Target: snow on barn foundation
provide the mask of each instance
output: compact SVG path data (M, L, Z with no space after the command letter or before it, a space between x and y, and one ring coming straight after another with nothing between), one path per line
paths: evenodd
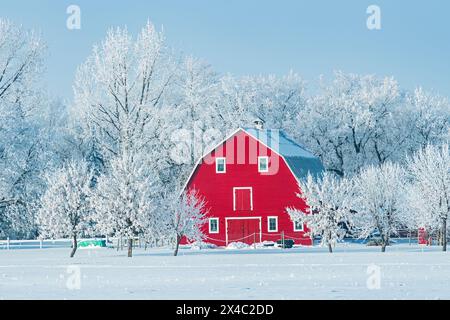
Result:
M249 244L286 239L292 239L296 245L312 245L312 238L307 234L308 226L292 222L286 210L289 206L304 211L307 207L304 201L297 196L299 192L298 180L306 178L307 174L318 175L325 170L320 160L302 146L292 140L281 130L264 129L261 123L256 123L255 128L239 128L212 150L199 159L186 184L185 190L195 189L205 200L208 207L207 222L202 229L206 237L205 241L222 247L234 242L241 242ZM189 243L189 239L184 239L183 244Z

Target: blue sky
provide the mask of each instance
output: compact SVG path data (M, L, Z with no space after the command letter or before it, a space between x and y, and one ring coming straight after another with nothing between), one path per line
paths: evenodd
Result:
M411 89L419 85L450 97L450 2L446 0L415 1L399 0L392 1L370 0L313 0L308 1L292 0L267 1L261 0L130 0L126 1L88 0L14 0L0 0L0 17L6 17L27 27L39 30L48 44L47 69L43 80L51 93L68 99L72 97L72 85L76 67L86 59L95 43L100 42L110 27L126 25L134 34L150 19L159 29L163 25L168 43L176 49L207 60L218 72L238 75L257 74L283 74L292 69L300 74L313 85L320 75L331 76L334 70L357 73L367 73L394 76L403 88ZM366 9L372 3L381 7L382 30L369 31L366 26ZM66 27L66 9L71 3L81 7L81 30L70 31Z

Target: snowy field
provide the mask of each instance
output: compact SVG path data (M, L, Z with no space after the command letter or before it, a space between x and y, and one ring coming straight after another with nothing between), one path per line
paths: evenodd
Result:
M149 250L137 249L132 259L126 258L126 252L107 248L79 250L75 259L68 259L69 248L0 251L0 299L7 299L417 299L450 299L450 255L439 251L439 247L423 248L416 245L400 244L389 247L385 254L380 253L378 248L355 244L340 245L332 255L323 248L299 248L282 250L274 248L230 250L219 249L197 250L182 249L179 257L173 257L170 250L160 249Z

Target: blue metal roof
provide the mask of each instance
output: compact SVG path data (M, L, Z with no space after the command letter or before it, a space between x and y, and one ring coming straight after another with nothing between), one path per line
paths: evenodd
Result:
M282 155L293 172L298 179L305 179L308 175L308 173L316 177L322 174L325 170L319 158L314 155L303 146L289 138L283 130L265 129L261 130L254 128L243 128L247 133L259 140L273 150Z

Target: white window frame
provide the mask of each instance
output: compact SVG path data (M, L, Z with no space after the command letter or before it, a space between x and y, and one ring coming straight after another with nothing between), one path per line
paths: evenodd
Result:
M253 211L253 188L251 187L234 187L233 190L233 211L237 211L236 208L236 190L250 190L250 211Z
M218 234L219 232L219 218L210 218L208 223L209 231L210 234ZM211 228L211 223L213 220L216 221L217 226L217 230L216 231L212 231Z
M262 156L258 157L258 172L262 173L266 173L269 172L269 157L267 156ZM267 160L266 161L266 168L265 170L261 170L260 165L260 161L263 159Z
M297 222L293 221L293 226L294 232L303 232L304 230L304 225L302 222L301 225L303 227L299 228L301 229L297 228L296 223Z
M269 233L274 233L278 232L278 217L276 216L268 216L267 219L267 229ZM275 219L276 223L276 226L275 230L271 230L270 227L270 223L271 219Z
M216 169L216 173L221 174L226 173L226 158L224 157L218 157L215 159ZM219 171L218 169L219 165L219 161L217 160L223 160L224 164L224 171Z

